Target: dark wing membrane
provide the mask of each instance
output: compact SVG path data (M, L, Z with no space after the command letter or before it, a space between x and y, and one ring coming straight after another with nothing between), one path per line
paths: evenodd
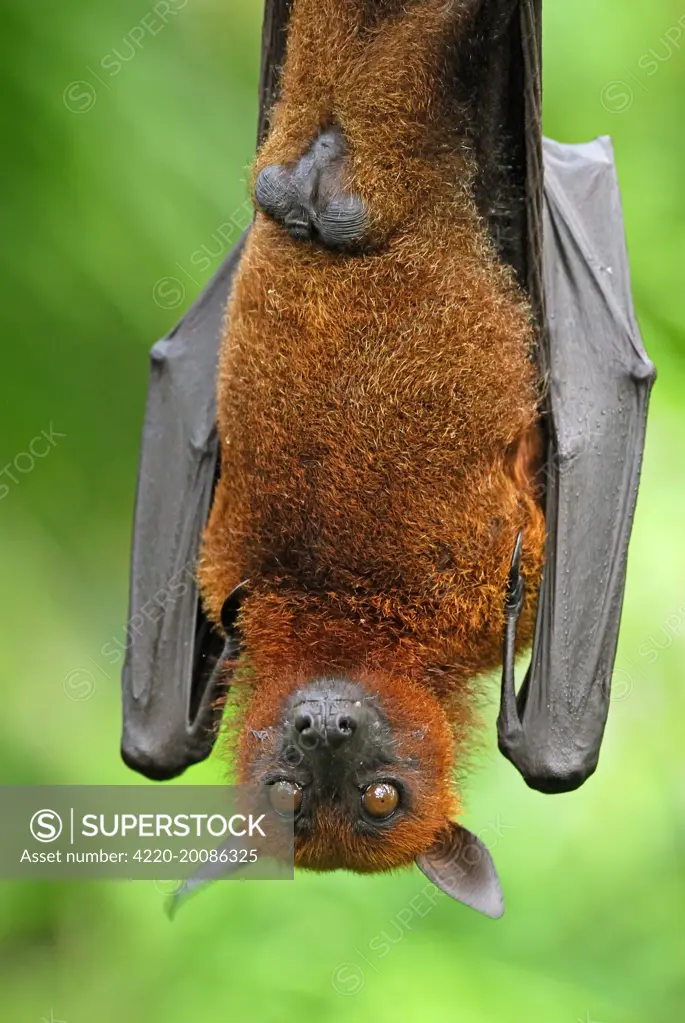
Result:
M644 350L633 308L619 192L610 140L605 138L581 146L562 145L545 139L544 282L549 331L540 351L541 369L548 383L548 448L546 494L547 543L531 665L517 700L512 685L504 686L498 727L500 747L532 787L551 792L577 788L595 770L607 715L623 598L627 555L641 466L648 401L655 371Z
M207 519L217 467L218 443L215 426L217 365L222 323L230 286L244 245L244 237L233 249L216 275L171 334L152 348L150 381L143 431L134 522L127 651L123 671L123 758L129 766L153 778L169 778L210 753L214 739L215 666L223 649L223 640L210 626L200 608L194 574L201 534Z
M281 70L285 57L288 24L293 0L266 0L264 12L260 80L260 111L258 127L258 146L264 141L269 129L269 117L271 109L279 94Z
M541 0L483 0L478 12L468 61L459 60L459 74L466 77L474 124L472 146L478 170L476 181L476 200L500 257L515 268L520 283L529 293L538 321L542 323L541 288L542 130L541 123Z
M172 777L209 754L215 740L217 677L215 670L225 644L206 618L199 603L194 574L201 534L208 515L217 468L218 446L215 429L217 361L224 308L243 245L243 239L228 256L220 270L174 331L153 348L150 383L142 441L134 526L127 653L123 671L123 759L133 768L155 779ZM268 114L278 94L291 0L266 0L263 26L258 139L261 143L268 128Z

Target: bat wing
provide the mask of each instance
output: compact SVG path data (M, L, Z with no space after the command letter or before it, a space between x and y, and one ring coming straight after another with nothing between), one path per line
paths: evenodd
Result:
M130 767L157 779L171 777L209 754L214 740L215 667L224 647L224 639L211 628L200 607L194 574L201 534L207 518L217 469L218 443L215 426L217 365L222 323L230 286L242 252L244 237L233 249L216 275L173 331L152 348L150 381L143 431L134 522L127 651L123 671L123 758Z
M644 350L633 308L619 192L610 140L605 137L584 145L566 145L544 140L543 275L548 327L540 346L540 366L547 384L546 547L531 665L517 698L511 672L504 672L498 731L500 750L513 762L530 786L550 793L577 788L596 768L607 714L622 606L628 549L641 467L648 402L655 371Z
M478 206L488 226L491 238L500 257L514 268L519 281L528 293L537 323L544 322L541 273L542 151L541 100L542 0L481 0L474 36L476 49L469 64L474 70L474 79L469 83L475 129L472 141L477 169L475 193Z
M122 756L130 767L154 779L170 778L209 755L215 740L217 680L215 669L224 649L224 640L211 626L200 607L194 574L200 539L209 511L218 462L218 444L215 427L217 363L225 305L244 244L244 237L231 251L218 272L176 328L152 349L149 391L142 438L133 535L127 651L122 676L123 702ZM258 142L268 131L268 114L278 94L280 67L283 63L291 0L266 0L263 25Z

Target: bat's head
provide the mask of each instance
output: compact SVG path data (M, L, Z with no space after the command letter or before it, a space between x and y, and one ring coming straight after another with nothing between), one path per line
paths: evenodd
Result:
M241 781L263 787L273 807L281 814L294 817L296 865L313 870L347 869L359 872L385 871L415 863L447 894L494 917L502 913L501 889L489 853L477 838L451 820L456 807L452 789L452 730L440 703L415 682L374 673L360 678L329 677L310 682L300 678L286 693L281 679L261 679L246 712L241 731L239 758Z

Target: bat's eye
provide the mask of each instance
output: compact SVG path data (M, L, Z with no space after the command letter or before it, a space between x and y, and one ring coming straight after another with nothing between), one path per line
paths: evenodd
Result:
M399 793L395 786L386 782L376 782L367 787L362 796L362 804L367 813L378 819L387 818L395 811L399 801Z
M302 791L297 784L285 780L281 780L270 786L269 793L270 802L274 810L279 814L285 816L293 816L299 811L302 801Z

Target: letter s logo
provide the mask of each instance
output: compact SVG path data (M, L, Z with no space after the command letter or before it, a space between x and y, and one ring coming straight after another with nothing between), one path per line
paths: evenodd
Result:
M31 819L30 824L30 830L32 835L36 840L44 843L53 842L60 836L63 826L60 816L54 811L48 809L44 809L36 812Z

